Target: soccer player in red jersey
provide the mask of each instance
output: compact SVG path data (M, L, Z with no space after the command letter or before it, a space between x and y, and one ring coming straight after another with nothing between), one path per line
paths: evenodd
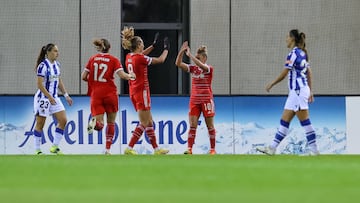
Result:
M115 132L115 121L118 110L118 97L117 88L114 82L114 75L116 74L121 78L127 80L135 79L135 75L132 73L129 74L125 73L119 60L119 59L109 53L110 45L109 41L105 39L95 39L93 43L98 53L90 57L86 66L82 74L82 80L83 80L88 82L88 95L90 96L91 112L92 117L89 123L88 130L88 134L92 133L94 129L100 131L104 126L104 114L105 112L107 117L106 138L106 149L105 154L110 154L110 150Z
M192 83L192 87L189 105L189 118L190 128L188 134L188 149L183 154L192 154L192 149L196 135L196 131L200 114L203 113L208 130L210 141L210 147L209 154L216 154L215 147L215 142L216 132L214 126L214 122L215 108L213 98L212 87L211 87L214 69L211 65L206 64L207 58L207 46L201 46L198 48L195 56L191 54L189 46L187 41L185 41L182 46L177 56L175 64L184 71L191 73ZM182 61L184 53L195 63L195 65L187 64Z
M133 148L144 132L145 131L154 150L154 154L167 154L169 150L159 148L156 141L156 138L153 126L153 121L151 111L150 91L148 77L148 66L154 64L159 64L164 62L168 54L169 42L167 38L164 39L164 49L162 53L159 57L151 57L147 56L153 49L158 35L156 35L153 45L144 50L144 45L143 41L139 36L135 36L133 27L124 27L122 34L122 45L124 49L132 51L128 54L127 54L125 63L128 72L136 74L136 79L129 81L129 90L130 98L138 115L140 123L134 130L128 146L123 153L133 155L138 154Z

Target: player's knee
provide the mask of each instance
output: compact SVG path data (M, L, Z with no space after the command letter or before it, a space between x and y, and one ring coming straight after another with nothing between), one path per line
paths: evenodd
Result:
M67 119L65 118L60 119L58 121L58 125L57 126L62 129L64 129L66 125L67 121Z
M104 125L102 122L98 121L96 121L96 124L94 128L95 130L100 131L103 129Z

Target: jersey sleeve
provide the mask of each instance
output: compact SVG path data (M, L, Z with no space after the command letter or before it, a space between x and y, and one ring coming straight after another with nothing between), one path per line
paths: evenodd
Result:
M214 69L211 65L207 65L208 67L208 72L205 74L209 74L213 73Z
M148 56L144 55L144 62L147 66L151 65L152 61L152 58Z
M90 67L92 62L92 58L94 57L90 57L84 69L84 71L90 72Z
M121 64L119 59L115 57L114 58L114 62L115 72L119 72L117 71L123 70L123 68Z
M46 66L44 62L42 62L38 65L37 70L37 76L44 77L46 76Z
M289 69L293 69L292 68L297 57L297 56L295 52L291 52L287 57L285 64L285 68Z

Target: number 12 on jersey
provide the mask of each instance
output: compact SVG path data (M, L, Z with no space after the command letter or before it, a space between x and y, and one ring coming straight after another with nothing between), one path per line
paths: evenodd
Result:
M97 63L92 64L94 65L94 81L103 82L107 82L107 81L104 77L105 74L108 68L107 64L101 63L99 64ZM99 75L98 76L99 70L101 71Z

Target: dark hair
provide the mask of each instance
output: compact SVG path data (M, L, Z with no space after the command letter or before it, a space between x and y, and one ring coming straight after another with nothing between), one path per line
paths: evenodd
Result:
M111 46L108 40L103 38L99 39L94 39L93 42L94 45L97 50L98 51L104 53L108 53L110 48L111 48Z
M292 37L295 41L295 45L301 49L306 53L308 59L308 53L306 49L305 38L306 38L305 33L301 32L300 34L299 31L300 30L294 29L289 32L290 37Z
M50 43L46 45L41 48L39 55L37 59L36 65L35 68L35 72L37 68L40 63L44 60L47 53L48 52L50 52L55 46L55 44L51 43Z

